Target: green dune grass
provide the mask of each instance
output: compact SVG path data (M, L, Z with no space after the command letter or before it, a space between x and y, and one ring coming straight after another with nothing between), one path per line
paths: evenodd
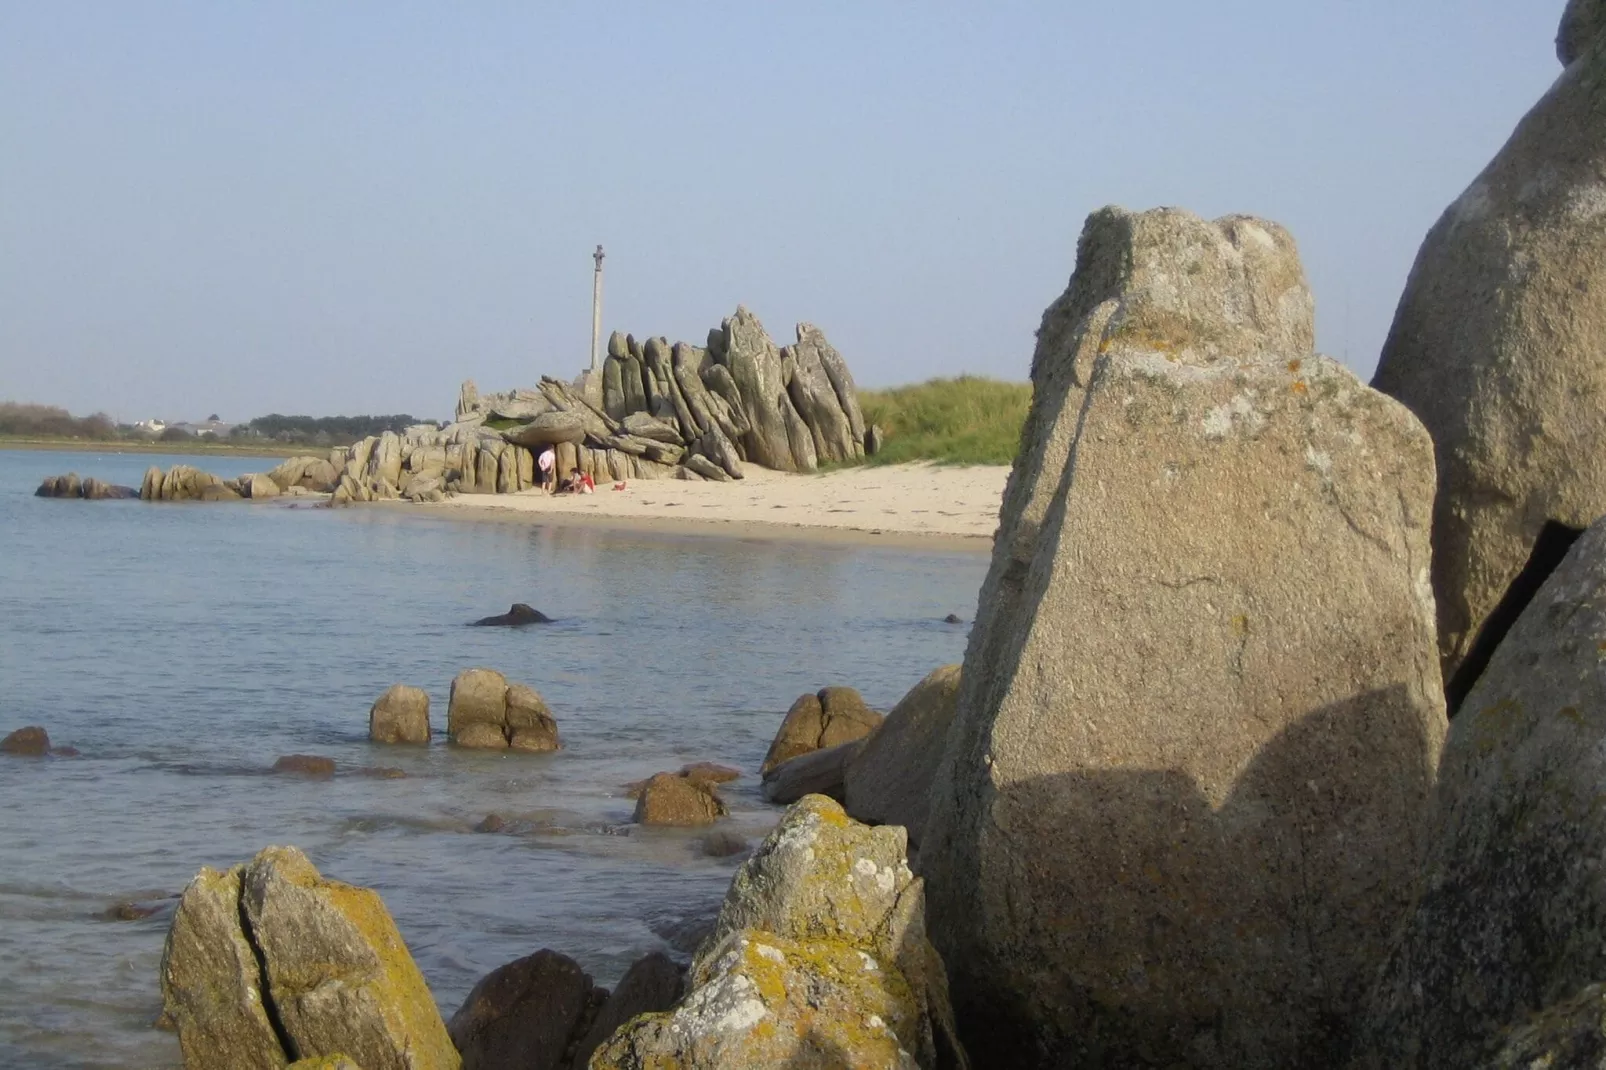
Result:
M858 395L867 425L878 425L884 433L883 446L867 463L880 465L921 461L957 465L1005 465L1013 463L1031 399L1031 384L1000 381L984 377L963 376L879 390L860 389Z

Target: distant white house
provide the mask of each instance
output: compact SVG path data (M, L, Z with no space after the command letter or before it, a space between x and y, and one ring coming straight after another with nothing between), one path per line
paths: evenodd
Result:
M228 437L234 426L213 417L204 421L195 423L183 422L167 426L175 427L197 437L214 437L221 438Z
M158 419L151 419L138 422L134 424L134 429L138 432L143 434L158 435L168 426L165 421Z

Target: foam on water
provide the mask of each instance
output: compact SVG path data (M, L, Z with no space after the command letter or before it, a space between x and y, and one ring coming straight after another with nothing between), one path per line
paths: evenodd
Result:
M31 497L41 478L69 470L137 486L145 466L173 458L0 451L0 733L36 722L83 757L40 761L0 758L0 1066L79 1067L176 1066L177 1043L151 1026L160 1009L156 971L169 913L123 923L104 919L109 905L176 894L200 866L226 867L275 842L300 845L326 874L380 890L447 1015L486 971L543 946L573 955L605 985L648 949L682 954L741 859L706 857L699 830L635 829L625 783L696 759L726 762L750 774L725 788L733 816L721 826L756 841L778 814L759 799L755 771L784 711L800 692L847 682L884 710L934 666L963 657L964 629L936 623L950 611L969 617L986 563L984 556L447 520L380 510L60 501ZM495 667L541 691L558 717L564 752L514 757L367 744L366 710L385 686L404 681L427 689L439 733L451 676L474 664ZM329 755L343 770L329 781L266 775L276 757L290 752ZM521 600L560 620L558 624L513 630L462 626ZM226 476L272 467L274 460L203 457L199 466ZM363 765L402 768L405 780L354 775ZM497 834L473 829L490 812L508 820Z

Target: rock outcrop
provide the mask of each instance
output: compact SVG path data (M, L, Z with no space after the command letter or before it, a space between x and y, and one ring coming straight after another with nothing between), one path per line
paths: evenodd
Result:
M685 979L683 970L661 952L652 952L633 963L602 1005L590 1027L575 1047L570 1066L575 1070L585 1070L594 1051L627 1022L639 1015L669 1010L681 997Z
M1291 238L1277 225L1241 216L1209 223L1185 212L1104 210L1088 219L1069 290L1046 312L1033 365L1034 397L965 659L955 719L933 789L920 860L930 888L933 938L949 963L967 1039L1004 1065L1288 1066L1334 1048L1386 953L1386 941L1408 905L1445 720L1426 571L1434 468L1430 439L1408 410L1312 352L1311 300Z
M299 850L270 846L246 864L222 873L203 868L182 895L162 954L161 979L165 1016L175 1025L186 1066L275 1070L304 1059L341 1054L367 1070L453 1070L461 1065L425 983L379 897L372 891L324 879Z
M761 772L767 774L778 765L801 755L863 738L881 723L882 715L869 709L858 692L851 687L827 687L816 693L800 696L788 711L762 763Z
M81 480L75 472L63 475L45 478L35 492L35 496L53 498L75 498L89 500L133 499L139 497L139 492L135 488L105 483L92 477Z
M369 718L369 738L372 742L389 743L429 744L431 737L428 694L420 688L397 684L386 690L371 707Z
M1541 539L1550 523L1579 531L1606 512L1606 466L1598 461L1606 441L1606 363L1599 358L1606 327L1606 54L1606 8L1597 0L1573 0L1562 23L1557 49L1567 69L1521 122L1499 154L1434 225L1417 256L1372 385L1404 402L1426 425L1437 447L1439 484L1433 527L1433 569L1443 669L1453 712L1534 585L1523 575L1531 560L1546 553ZM1510 613L1499 610L1509 591L1518 598Z
M872 829L853 823L832 801L812 795L795 806L736 874L713 931L691 964L689 993L672 1011L635 1017L597 1050L590 1065L597 1070L674 1066L690 1070L782 1066L934 1067L968 1065L953 1035L942 963L923 933L923 886L907 867L901 828Z
M911 846L920 844L929 811L928 794L944 753L948 732L954 716L961 677L960 665L939 667L912 688L865 739L846 764L844 772L844 807L851 816L864 823L901 825L907 830Z
M528 752L547 752L561 749L557 725L542 697L535 690L520 684L510 684L502 674L490 669L477 668L463 671L453 680L448 709L448 734L457 746L481 749L509 749Z
M513 627L539 623L552 623L551 618L525 603L513 603L507 613L484 617L471 622L472 626L482 626L486 627L505 626Z
M1470 1066L1595 1066L1597 1061L1480 1061L1503 1044L1518 1043L1514 1050L1584 1037L1598 1054L1606 1044L1599 990L1606 968L1606 818L1602 817L1600 785L1606 782L1606 680L1600 668L1606 645L1606 521L1597 521L1574 546L1505 637L1451 727L1441 763L1428 852L1417 901L1372 1000L1355 1066L1370 1068L1444 1068ZM1517 1043L1511 1030L1527 1030L1528 1040Z

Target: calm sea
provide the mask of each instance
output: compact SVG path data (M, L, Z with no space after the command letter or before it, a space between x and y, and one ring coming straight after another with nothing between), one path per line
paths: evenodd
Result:
M145 467L185 461L230 477L276 461L0 451L0 733L37 723L81 758L0 762L0 1067L166 1067L178 1064L176 1040L151 1026L159 1012L158 963L169 913L129 923L102 918L113 903L176 895L200 866L228 867L272 843L299 845L327 875L379 890L447 1016L489 969L545 946L570 954L607 985L640 953L681 943L684 927L716 906L739 859L707 857L698 832L636 828L622 784L694 760L724 761L750 773L727 790L734 816L722 826L755 841L775 820L752 775L791 700L828 684L851 684L884 710L933 666L962 659L966 629L940 622L951 611L969 619L986 563L984 555L453 520L387 510L293 508L281 503L199 505L36 500L39 479L68 470L137 486ZM449 681L461 668L489 665L541 691L557 716L566 748L556 755L515 757L456 752L442 742ZM383 688L400 681L428 690L438 742L426 750L367 744L366 711ZM397 766L405 780L343 774L322 783L267 774L276 757L294 752L328 755L343 767ZM465 628L464 623L521 600L559 620L523 630ZM472 831L491 812L510 820L513 834Z

